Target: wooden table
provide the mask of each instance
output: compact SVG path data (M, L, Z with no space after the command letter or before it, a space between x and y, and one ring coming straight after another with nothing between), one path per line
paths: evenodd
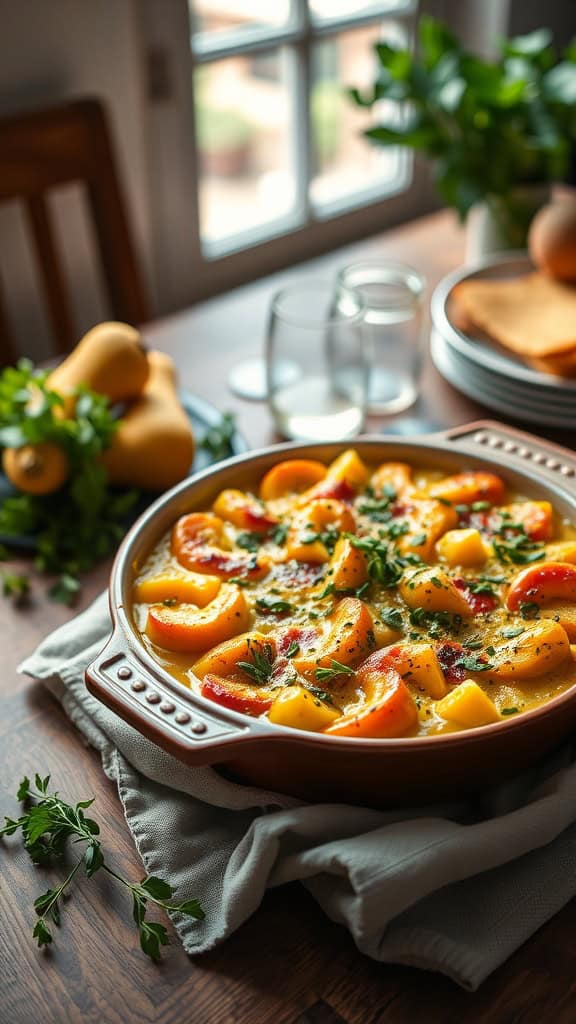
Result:
M17 843L10 839L0 851L0 1020L5 1024L47 1024L159 1022L266 1024L364 1024L418 1022L573 1022L576 1018L576 984L574 980L575 906L570 904L497 971L475 995L466 994L441 976L378 964L359 954L346 930L331 923L301 887L293 885L268 893L259 912L220 948L192 961L174 939L160 967L153 966L139 951L127 901L99 875L70 901L55 946L48 955L39 954L31 938L34 897L48 885L44 872L35 871ZM412 263L426 273L430 286L462 260L462 239L449 214L441 213L238 290L150 326L145 333L149 343L172 354L180 370L183 385L222 408L236 411L240 427L254 447L275 439L265 407L232 398L225 387L228 369L241 358L260 351L268 300L278 285L313 271L325 276L335 267L365 256L392 258ZM72 613L37 596L31 608L19 611L5 601L0 606L2 646L0 742L0 812L14 814L16 785L23 774L51 772L54 783L71 802L95 794L95 815L103 824L103 839L116 867L132 877L141 878L142 869L128 832L114 786L104 778L98 755L87 748L55 702L37 685L16 675L16 665L48 633ZM415 414L440 428L487 415L485 410L456 394L427 363L423 381L423 395ZM86 580L81 603L83 608L106 584L110 565L103 565Z

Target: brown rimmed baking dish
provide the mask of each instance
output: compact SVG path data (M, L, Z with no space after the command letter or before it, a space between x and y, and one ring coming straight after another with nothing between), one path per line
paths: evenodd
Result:
M244 487L256 484L266 470L283 459L295 455L329 461L351 444L336 443L284 444L236 457L200 473L163 495L134 523L119 551L112 570L110 593L113 633L103 651L86 670L86 684L91 693L152 741L189 766L215 765L235 779L310 800L326 800L378 807L415 803L476 791L525 769L567 736L576 723L576 692L574 687L540 707L498 723L463 732L423 737L370 740L329 736L282 727L220 707L183 686L154 660L142 644L130 614L134 569L181 514L208 505L223 487ZM568 450L495 422L481 421L417 439L376 437L360 437L352 443L366 461L401 460L450 472L467 468L493 466L511 487L529 496L549 498L560 513L576 520L576 457Z

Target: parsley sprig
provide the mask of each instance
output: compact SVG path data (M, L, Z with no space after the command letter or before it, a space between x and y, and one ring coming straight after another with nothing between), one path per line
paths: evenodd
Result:
M526 532L523 524L511 522L507 515L503 514L501 524L493 540L494 551L499 560L506 564L520 565L533 563L544 558L545 552L543 543L531 540Z
M36 774L33 788L28 777L23 778L18 788L17 799L24 804L24 813L17 819L5 817L5 826L0 829L0 837L13 835L20 830L27 851L34 864L42 866L65 860L69 840L75 845L84 843L84 852L58 886L50 888L34 900L34 908L38 917L32 933L40 948L53 943L53 934L48 924L60 925L63 898L78 873L82 870L86 878L90 878L100 870L104 871L128 890L132 898L133 916L138 929L142 951L154 960L160 960L160 947L169 943L167 931L162 924L146 920L148 904L151 903L167 911L172 911L200 920L206 916L195 898L173 902L174 890L167 882L156 876L147 876L139 883L129 882L106 864L101 842L98 838L100 831L98 823L83 813L93 804L94 799L80 801L74 806L65 803L56 792L49 792L50 775L43 778Z
M406 562L405 558L400 557L390 544L377 537L359 537L354 534L348 533L346 535L353 546L365 554L367 570L371 579L376 581L386 588L396 587L402 576Z

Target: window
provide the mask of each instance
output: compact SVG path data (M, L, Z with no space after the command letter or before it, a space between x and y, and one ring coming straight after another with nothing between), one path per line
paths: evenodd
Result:
M343 91L347 85L361 86L373 80L377 62L371 44L380 39L412 39L417 11L444 14L447 4L461 5L462 0L173 0L167 4L142 0L137 7L147 56L149 102L146 113L150 189L147 207L158 312L168 312L379 231L432 209L435 197L425 167L406 153L374 148L360 134L370 124L370 114L352 105Z
M191 35L199 239L202 259L212 261L318 224L408 189L412 164L404 152L372 148L360 135L370 116L353 106L343 91L347 85L363 86L372 81L377 65L372 45L380 40L403 42L410 36L416 4L413 0L189 0Z

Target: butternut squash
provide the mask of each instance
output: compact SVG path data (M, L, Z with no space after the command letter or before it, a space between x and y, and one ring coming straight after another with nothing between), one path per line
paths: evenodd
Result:
M64 398L64 414L69 417L73 416L75 407L74 389L82 384L107 397L111 403L136 399L141 394L149 374L149 365L139 332L127 324L112 321L98 324L85 335L71 353L50 375L47 382L50 389Z
M66 454L60 446L52 442L25 445L19 448L5 448L2 455L2 467L5 474L10 481L19 491L34 495L44 495L58 491L64 484L70 475L70 465Z
M180 481L189 472L194 452L194 440L189 419L179 403L173 362L166 354L151 351L148 356L150 375L141 397L127 411L114 435L111 447L103 454L102 459L111 483L153 491L166 490Z

